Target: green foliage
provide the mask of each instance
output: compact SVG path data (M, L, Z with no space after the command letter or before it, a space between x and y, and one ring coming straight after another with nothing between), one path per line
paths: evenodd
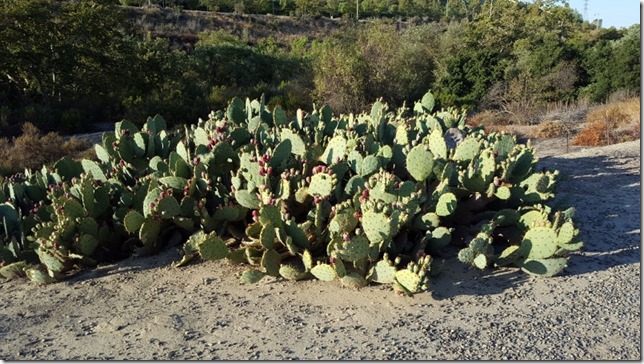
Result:
M147 255L184 241L184 256L175 266L182 266L197 258L214 261L222 260L249 265L239 280L251 284L270 276L296 280L312 277L328 282L339 280L342 285L356 289L373 282L391 285L397 293L409 295L428 288L432 256L448 255L452 237L476 232L458 256L464 263L482 269L497 265L514 266L539 277L562 273L570 253L582 248L569 212L556 212L543 205L552 196L558 172L535 172L532 147L508 141L509 136L466 127L462 114L453 109L433 111L433 96L427 94L410 109L389 110L387 105L378 100L368 113L335 117L328 106L278 122L264 100L232 99L226 111L212 112L207 120L169 132L162 117L148 118L141 128L128 121L117 122L114 133L104 133L99 161L62 159L55 166L2 181L0 211L3 275L11 279L26 276L39 283L63 279L76 267L91 267L102 261L123 257L124 253ZM401 158L403 167L395 167L395 159Z

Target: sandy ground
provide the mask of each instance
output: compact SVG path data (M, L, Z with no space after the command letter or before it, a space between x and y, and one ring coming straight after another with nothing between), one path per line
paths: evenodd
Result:
M548 279L531 278L515 270L481 271L470 269L452 259L444 263L443 273L433 279L429 291L410 298L396 296L389 287L369 286L357 291L341 287L338 282L305 281L293 283L271 278L252 285L240 285L235 275L241 268L220 262L202 262L178 269L170 265L181 257L175 247L148 258L133 258L85 272L65 282L40 287L23 280L0 283L0 360L142 359L146 360L219 359L352 359L479 359L564 360L568 359L641 360L640 225L640 141L599 148L577 148L565 155L565 139L536 142L542 165L559 169L564 178L559 187L557 201L577 207L576 221L581 225L581 238L587 243L584 252L572 257L564 275Z

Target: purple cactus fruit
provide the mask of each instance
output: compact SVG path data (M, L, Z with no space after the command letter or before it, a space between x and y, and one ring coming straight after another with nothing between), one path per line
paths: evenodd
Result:
M264 168L262 168L264 167L260 168L259 173L259 175L263 177L263 175L264 177L266 173Z
M333 257L329 257L329 262L330 264L334 264L336 260L335 257L331 256Z
M366 189L362 192L361 196L365 198L365 199L369 198L369 191L370 190Z
M495 151L494 150L493 155L495 158L499 156L497 155L499 155L497 151Z
M264 161L260 159L258 162L257 162L260 167L264 167L265 166L265 162Z
M316 205L320 203L321 200L319 196L315 196L314 199L314 204L316 204Z
M121 167L124 167L125 165L125 161L121 159L118 164L120 168Z
M354 218L359 219L362 217L361 213L358 211L357 211L353 214Z
M204 204L203 201L200 201L198 207L199 205L199 209L203 209L204 208Z
M200 159L199 157L195 157L194 159L193 157L193 163L194 165L198 165L200 163Z
M258 210L252 210L251 214L253 218L258 218L259 216L259 214Z
M343 241L348 242L350 241L350 238L349 233L345 233L347 232L343 233L342 237L343 239Z
M159 198L162 199L166 197L166 195L165 191L161 191Z
M269 162L271 157L269 156L271 155L265 154L262 157L263 161L265 162Z
M272 167L268 167L267 171L266 169L267 175L271 175L272 173Z

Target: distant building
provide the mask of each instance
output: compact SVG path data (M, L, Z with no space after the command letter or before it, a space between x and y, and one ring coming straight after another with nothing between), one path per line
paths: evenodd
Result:
M592 21L591 24L595 25L598 28L602 28L602 19L596 19Z

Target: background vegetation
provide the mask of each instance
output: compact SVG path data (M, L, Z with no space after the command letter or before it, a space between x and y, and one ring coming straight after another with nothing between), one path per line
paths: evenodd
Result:
M26 120L45 131L75 132L86 129L96 122L113 122L125 118L141 124L148 115L161 114L171 123L193 123L214 109L221 109L234 94L256 98L265 93L272 106L279 104L291 114L298 108L310 108L311 103L330 105L337 112L362 109L380 96L396 107L404 100L419 99L429 88L436 94L438 105L454 105L487 112L510 123L529 124L542 120L544 111L553 105L602 103L617 94L640 95L640 25L624 29L602 29L585 21L563 1L539 0L529 3L506 0L465 1L413 0L359 0L359 16L372 18L355 22L355 3L336 0L317 1L313 0L97 0L89 1L4 0L0 6L0 133L16 135ZM229 11L236 29L204 29L199 25L210 13L192 13L190 33L179 25L186 13L182 9ZM316 16L344 17L331 21L335 29L322 34L311 31ZM299 15L299 23L277 17L250 17L248 13ZM164 24L152 29L145 26L146 19L156 14L163 17ZM122 5L146 6L142 16L138 9Z

